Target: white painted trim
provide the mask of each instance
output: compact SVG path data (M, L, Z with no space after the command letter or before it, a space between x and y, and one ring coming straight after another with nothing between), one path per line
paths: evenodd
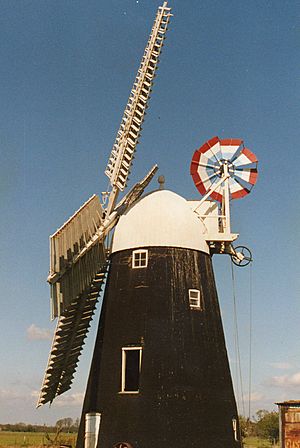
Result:
M148 265L148 250L146 249L137 249L139 250L134 250L132 253L132 267L133 269L137 269L146 268ZM146 254L146 258L145 265L141 266L142 265L135 265L135 255L137 254ZM140 258L139 261L140 263Z
M142 346L130 346L128 347L122 347L122 356L121 377L121 389L120 393L129 394L135 394L139 393L139 390L135 391L126 391L125 389L125 385L126 365L126 351L136 350L140 350L139 357L139 373L141 372L142 354Z
M201 297L201 291L197 289L189 289L189 305L191 309L195 309L202 310ZM197 297L191 297L191 293L197 293ZM191 301L192 300L197 300L198 303L196 304L192 304Z

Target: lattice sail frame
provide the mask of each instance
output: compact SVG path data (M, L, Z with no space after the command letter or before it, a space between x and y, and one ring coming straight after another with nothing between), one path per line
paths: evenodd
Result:
M107 265L105 264L95 277L89 288L82 294L73 299L69 306L65 308L64 314L59 317L54 335L46 369L38 401L37 407L52 401L58 396L70 389L84 343L88 333L91 321L93 317L98 299L105 280Z
M126 185L134 156L135 150L141 131L146 109L149 101L152 86L159 60L160 55L171 15L171 8L167 8L167 1L163 5L159 7L147 45L131 91L130 95L113 147L105 172L105 174L109 177L111 186L116 190L110 198L110 202L108 206L108 213L113 209L114 197L119 190L123 191Z

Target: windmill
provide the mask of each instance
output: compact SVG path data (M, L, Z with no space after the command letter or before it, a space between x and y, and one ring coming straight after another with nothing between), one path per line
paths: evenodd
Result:
M113 447L117 448L190 447L240 447L238 420L210 255L217 253L229 253L236 264L245 265L252 260L246 248L234 249L232 243L239 235L230 232L230 200L242 197L250 191L257 178L256 157L238 140L221 140L215 136L194 153L191 165L191 174L203 198L199 201L188 201L173 192L161 188L146 195L142 194L157 171L157 165L118 202L118 194L125 189L170 18L172 12L165 1L158 9L152 29L105 172L112 188L104 194L104 203L94 194L50 239L50 273L48 278L51 288L51 316L58 321L38 403L44 404L70 389L78 361L100 292L107 275L99 325L83 408L77 443L78 448ZM113 233L112 241L107 237Z

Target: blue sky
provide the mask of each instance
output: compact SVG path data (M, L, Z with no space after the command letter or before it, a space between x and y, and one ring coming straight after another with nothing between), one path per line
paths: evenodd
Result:
M46 281L49 265L48 237L94 193L100 193L107 188L107 179L103 173L151 27L159 2L155 0L22 0L1 0L0 35L0 204L1 260L0 371L0 422L51 423L62 417L79 417L95 335L96 319L86 346L72 390L50 408L34 409L49 351L54 324L49 322L49 293ZM272 408L275 401L300 398L299 289L299 189L298 174L300 159L297 143L299 139L299 31L295 28L299 18L299 2L279 0L249 1L174 0L169 2L174 14L162 56L131 178L132 183L139 180L156 161L166 178L166 187L189 199L199 197L188 171L193 151L212 136L242 138L259 159L259 181L249 196L233 203L233 230L240 233L239 243L250 247L254 256L251 281L249 268L235 270L240 346L244 388L247 396L249 351L249 300L251 282L253 303L253 356L251 409ZM235 384L236 358L234 347L233 299L230 260L225 256L216 256L214 264L227 342Z

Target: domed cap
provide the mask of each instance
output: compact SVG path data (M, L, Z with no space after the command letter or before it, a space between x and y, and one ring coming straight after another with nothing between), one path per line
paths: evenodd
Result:
M159 190L151 193L141 199L120 218L115 230L113 241L112 252L143 247L177 247L198 250L209 254L209 248L204 236L205 229L204 225L191 209L187 201L177 194L167 190Z

